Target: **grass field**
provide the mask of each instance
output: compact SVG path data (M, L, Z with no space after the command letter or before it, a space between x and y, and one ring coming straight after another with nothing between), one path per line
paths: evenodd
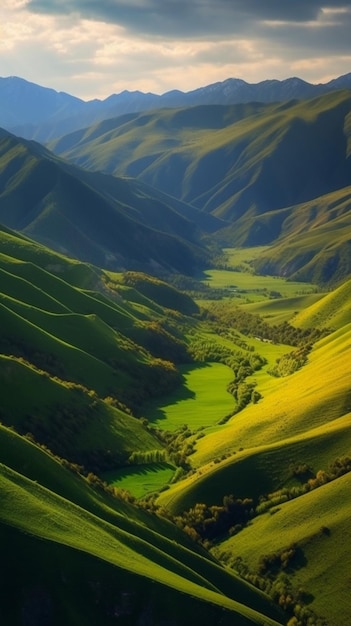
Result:
M149 494L157 492L170 481L175 471L175 467L165 463L153 463L138 466L105 473L102 477L109 485L129 491L135 498L142 498Z
M246 298L251 299L261 297L261 299L267 298L270 291L279 292L282 297L291 297L315 292L317 287L308 283L289 281L282 278L270 276L260 276L246 272L225 270L214 270L205 270L203 281L215 288L230 289L232 296L245 295Z
M210 288L226 290L225 297L229 298L238 305L250 305L264 302L268 309L267 315L276 315L283 314L283 319L287 318L290 312L299 311L306 303L305 299L308 295L313 298L312 303L321 296L315 295L320 291L317 286L309 283L291 281L275 276L256 275L253 271L251 262L261 254L269 250L269 246L259 246L251 248L224 248L224 255L226 269L209 269L204 272L201 280Z
M145 415L153 425L166 430L174 430L186 424L192 431L202 427L212 426L225 416L233 411L235 405L232 396L226 391L226 387L233 377L231 369L219 363L207 363L193 366L184 366L180 367L184 380L182 387L174 393L167 396L163 402L159 400L147 406L144 412Z

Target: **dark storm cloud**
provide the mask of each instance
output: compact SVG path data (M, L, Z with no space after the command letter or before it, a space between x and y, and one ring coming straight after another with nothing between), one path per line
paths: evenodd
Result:
M75 14L81 18L92 19L120 25L134 32L165 37L216 37L226 35L237 35L248 36L253 34L258 35L265 21L296 23L315 22L321 17L323 8L339 9L344 8L351 12L351 2L339 0L280 0L112 0L30 0L26 7L31 11L41 13L63 15Z

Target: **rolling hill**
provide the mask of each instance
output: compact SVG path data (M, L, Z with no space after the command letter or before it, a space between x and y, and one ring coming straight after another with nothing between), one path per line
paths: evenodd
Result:
M260 254L253 264L254 269L260 274L267 274L283 276L292 280L305 281L326 286L339 283L349 277L351 269L350 244L351 212L351 187L347 186L338 190L316 198L308 202L276 211L271 211L249 219L247 224L243 224L241 231L234 224L218 234L222 243L238 239L244 244L255 244L259 241L275 241L269 248L269 254Z
M281 623L278 612L266 598L237 577L226 571L203 551L198 549L172 525L122 500L92 488L86 480L73 474L45 452L1 426L0 431L2 458L0 477L2 504L0 517L2 546L9 557L5 577L1 573L1 617L15 625L23 623L23 619L38 623L97 624L111 624L120 616L126 624L134 624L141 619L151 619L154 624L162 624L165 617L177 624L191 623L192 611L197 610L208 625L221 616L228 625L235 619L241 626L260 625L272 626ZM35 561L35 568L27 566Z
M0 329L0 537L4 563L0 577L0 622L17 625L144 624L186 626L198 618L204 625L273 626L348 626L350 611L348 572L351 562L348 498L351 466L350 343L351 338L350 241L350 91L336 91L312 100L163 109L109 119L61 138L51 145L74 165L32 141L21 140L4 130L0 134ZM161 478L138 500L107 476L160 472ZM227 250L213 269L214 251L234 242L255 250ZM315 281L300 286L269 274ZM60 106L51 93L54 115L60 120ZM188 285L190 293L179 291L174 284ZM62 95L62 115L70 102Z
M183 314L193 314L198 308L189 298L162 282L136 273L130 278L128 274L106 274L101 270L64 257L7 229L0 229L0 265L1 287L0 299L1 419L22 433L31 432L36 438L62 457L93 467L108 468L125 463L133 451L161 449L161 445L137 420L126 413L127 407L135 409L146 399L176 386L181 378L174 363L189 359L184 342L179 335L179 324Z

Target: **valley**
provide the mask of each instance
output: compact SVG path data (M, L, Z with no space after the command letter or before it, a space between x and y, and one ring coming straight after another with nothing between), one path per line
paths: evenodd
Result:
M213 103L135 111L51 138L45 146L1 129L0 138L0 539L6 565L0 576L0 621L13 625L132 626L139 624L190 626L196 617L206 626L348 626L350 610L348 572L351 566L350 518L351 442L350 346L351 335L350 142L351 101L349 88L289 101Z

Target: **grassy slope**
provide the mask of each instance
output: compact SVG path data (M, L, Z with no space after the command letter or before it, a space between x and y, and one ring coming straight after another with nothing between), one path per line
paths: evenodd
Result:
M253 520L252 524L236 536L221 544L220 549L242 557L252 570L256 570L259 556L272 553L296 542L302 550L308 566L289 571L295 589L302 588L313 596L313 609L331 625L346 626L349 622L349 583L346 573L351 569L351 556L347 548L350 544L349 506L348 495L351 485L351 478L349 474L297 499L279 506L279 511L272 516L268 513ZM329 529L329 535L322 532L322 527Z
M320 299L312 306L308 307L300 312L293 320L294 325L301 327L336 328L339 328L351 322L350 297L351 299L351 282L349 279L339 287Z
M21 432L34 432L36 437L61 456L83 464L94 465L94 456L99 453L107 454L111 464L125 462L134 450L153 450L160 447L160 443L143 428L138 420L100 400L84 389L75 388L61 380L54 380L44 373L36 370L28 364L22 363L13 358L0 355L1 418L4 423L12 425Z
M63 545L99 558L101 563L109 563L126 572L128 584L137 588L141 586L130 574L145 578L145 585L152 581L169 588L201 601L227 608L240 624L274 624L267 618L263 618L255 612L223 594L240 594L241 601L271 611L264 598L236 579L227 574L204 554L189 549L177 530L167 522L153 518L128 504L97 493L32 444L1 427L0 438L7 449L2 448L2 458L8 465L1 465L1 485L3 497L0 520L5 524L30 534L26 541L27 550L31 542L30 535ZM91 561L90 577L94 578L97 574ZM80 558L78 554L70 557L75 565ZM37 558L42 559L42 550L39 546ZM29 475L30 479L18 473L18 469ZM36 481L44 481L45 487ZM67 561L62 567L67 568Z

